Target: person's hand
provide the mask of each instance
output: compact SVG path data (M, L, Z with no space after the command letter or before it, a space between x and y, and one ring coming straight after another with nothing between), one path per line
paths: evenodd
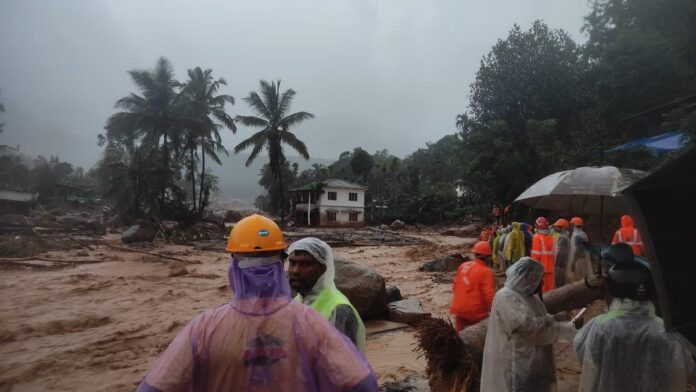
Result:
M603 276L594 275L590 276L585 277L585 283L589 288L594 289L600 289L604 288L606 277Z

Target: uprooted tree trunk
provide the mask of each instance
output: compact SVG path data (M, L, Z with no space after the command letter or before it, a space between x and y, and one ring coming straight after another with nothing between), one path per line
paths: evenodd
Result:
M484 320L457 333L451 323L447 320L430 318L425 320L418 325L416 335L418 342L417 351L426 358L427 362L426 372L428 376L431 392L455 392L478 391L479 387L481 371L481 364L487 329L488 319ZM543 298L547 311L552 314L580 308L604 297L605 292L601 289L590 289L583 280L550 291L544 294Z

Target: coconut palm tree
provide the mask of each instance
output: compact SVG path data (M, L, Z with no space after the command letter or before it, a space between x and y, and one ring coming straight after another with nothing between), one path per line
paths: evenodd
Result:
M177 154L183 146L183 129L201 127L201 123L189 115L185 107L187 103L182 94L176 90L181 85L175 78L173 66L165 57L160 57L152 70L139 69L128 71L129 75L140 91L140 95L133 93L118 100L115 106L123 111L114 114L108 119L106 127L108 133L115 135L126 135L141 140L143 145L155 150L161 149L163 164L163 170L158 187L161 201L164 200L167 187L172 183L173 175L169 164L171 153Z
M236 154L251 147L253 147L245 166L250 166L264 148L267 150L269 158L269 166L274 178L279 182L279 195L281 215L281 224L284 224L285 208L283 182L281 171L285 162L283 145L288 145L300 154L305 160L310 158L305 144L289 131L290 128L301 123L306 120L314 117L314 115L304 111L288 114L296 91L289 89L281 93L280 88L281 80L269 83L261 79L260 84L260 95L256 92L252 92L244 99L255 112L254 116L237 116L235 120L244 125L262 129L237 145L234 150Z
M220 130L227 128L236 133L236 127L234 120L225 110L225 104L234 105L234 97L224 94L216 95L220 87L227 84L224 78L214 79L211 69L203 70L199 67L188 70L189 79L184 87L184 93L188 99L192 117L198 121L201 125L187 130L187 145L190 155L191 175L194 213L196 209L195 167L197 147L201 147L201 173L199 177L200 185L197 210L201 217L204 209L204 191L209 185L207 181L205 156L209 157L220 166L221 164L218 153L229 154L222 144Z

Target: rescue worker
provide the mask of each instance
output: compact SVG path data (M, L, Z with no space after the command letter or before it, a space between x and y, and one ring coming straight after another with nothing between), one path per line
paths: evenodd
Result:
M566 282L573 282L581 280L592 274L592 263L590 253L583 245L589 241L588 237L583 228L584 222L582 218L578 217L574 217L569 221L573 228L570 244L569 264L566 271Z
M233 294L232 300L225 305L203 312L185 326L156 361L137 389L143 392L212 391L354 391L378 391L378 386L375 375L364 357L353 344L316 311L292 300L288 281L283 267L282 252L286 247L281 230L272 220L258 215L252 215L238 222L230 233L227 248L231 255L228 277Z
M566 282L566 274L570 253L570 240L568 232L569 226L569 222L565 219L560 218L552 226L556 236L554 239L554 281L555 287L562 287Z
M551 290L555 287L554 274L554 241L550 234L548 220L544 217L540 217L536 219L535 224L537 231L534 235L532 244L531 257L532 258L540 262L544 267L543 293Z
M533 234L530 229L530 225L526 223L521 223L520 225L520 229L522 232L524 237L525 255L525 256L529 256L531 252L532 242L533 238Z
M526 256L525 255L524 236L520 229L520 223L516 222L511 223L512 230L506 237L504 244L503 254L504 254L505 265L509 267L522 257Z
M500 241L502 237L502 228L497 228L495 238L493 239L491 247L492 253L492 258L493 266L498 271L502 269L501 265L500 256L500 251L501 245Z
M540 297L544 268L539 262L525 256L507 270L507 279L504 286L495 296L489 319L483 356L480 392L530 391L539 392L554 391L556 384L553 344L560 338L570 341L576 330L568 323L558 323L553 316L548 314Z
M689 378L694 369L693 358L672 333L666 333L662 319L656 316L654 306L650 299L653 285L649 268L633 259L632 249L612 245L608 251L602 253L603 259L610 253L626 253L618 258L627 258L632 261L617 263L610 268L607 275L607 289L612 299L608 312L591 320L579 331L574 340L574 350L583 366L579 390L583 392L619 392L686 391Z
M488 242L480 241L475 244L472 249L475 259L461 264L458 268L454 279L450 311L455 317L455 327L457 332L488 317L493 301L495 293L495 283L493 272L490 267L492 259L492 251Z
M634 255L639 256L643 256L644 254L643 244L638 229L634 227L634 223L632 217L629 215L623 215L620 220L621 224L621 228L616 231L611 244L621 243L621 242L629 244L633 250Z
M501 217L501 212L500 208L498 204L494 204L492 209L492 213L494 220L495 224L499 225L503 223Z
M346 336L363 352L365 348L365 327L358 313L347 297L336 288L334 280L335 276L334 258L331 247L320 239L309 237L295 242L288 248L288 274L291 287L298 293L295 299L311 307L317 311Z

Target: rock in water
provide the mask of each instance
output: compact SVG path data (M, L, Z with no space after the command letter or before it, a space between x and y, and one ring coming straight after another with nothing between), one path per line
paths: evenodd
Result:
M471 260L469 256L464 256L460 254L454 254L438 259L426 262L420 268L421 271L432 272L451 272L456 271L461 263Z
M155 230L147 227L143 225L134 225L125 230L122 234L122 242L126 244L137 242L152 242L156 234Z
M422 308L420 300L415 298L393 302L389 304L389 321L398 322L408 324L413 326L418 324L422 320L431 317L431 313L426 311Z
M399 230L404 228L405 227L405 223L402 221L398 219L397 218L390 226L390 228L393 230Z
M387 296L384 278L369 268L342 258L335 258L335 265L336 274L335 281L337 288L345 295L346 295L358 312L363 320L374 319L384 317L388 313L387 302Z
M390 285L386 287L387 300L389 303L399 301L403 299L403 298L400 292L399 288L393 285Z
M442 232L441 235L448 236L454 236L466 238L478 238L480 234L481 228L479 224L471 224L461 227L456 227L450 228Z

